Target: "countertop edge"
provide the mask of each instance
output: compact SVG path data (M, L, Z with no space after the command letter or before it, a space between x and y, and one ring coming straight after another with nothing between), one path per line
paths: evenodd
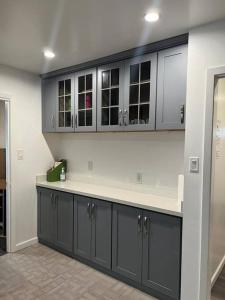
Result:
M99 199L104 201L108 201L114 203L121 204L125 205L153 211L165 214L182 218L183 217L183 213L178 211L168 209L144 204L136 202L130 202L126 200L113 198L112 197L108 197L98 194L94 194L83 191L78 191L75 189L71 189L66 187L62 187L52 186L45 183L40 182L36 182L36 187L42 187L59 191L75 194L92 198Z

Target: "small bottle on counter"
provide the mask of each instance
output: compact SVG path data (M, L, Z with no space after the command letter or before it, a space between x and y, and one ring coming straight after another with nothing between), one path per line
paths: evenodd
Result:
M65 168L63 167L60 174L60 181L62 182L66 181L66 177Z

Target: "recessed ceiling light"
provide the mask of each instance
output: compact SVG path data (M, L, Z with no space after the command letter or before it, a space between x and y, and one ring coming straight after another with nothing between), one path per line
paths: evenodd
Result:
M150 22L155 22L159 20L159 14L156 12L149 12L151 13L147 13L145 16L145 21Z
M53 53L51 50L47 49L45 50L44 51L44 56L47 58L51 59L55 57L54 51Z

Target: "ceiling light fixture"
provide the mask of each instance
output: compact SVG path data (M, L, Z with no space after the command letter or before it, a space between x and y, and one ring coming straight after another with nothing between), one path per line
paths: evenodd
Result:
M51 59L55 57L54 51L53 53L51 50L47 49L45 50L44 51L44 56L49 59Z
M155 22L159 20L159 14L156 12L149 12L151 13L147 13L145 16L145 21L148 22Z

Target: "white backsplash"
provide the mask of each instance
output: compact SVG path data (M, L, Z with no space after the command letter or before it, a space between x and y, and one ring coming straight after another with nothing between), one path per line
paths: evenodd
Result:
M121 186L140 191L166 189L167 193L172 195L177 194L178 180L178 175L183 173L184 147L184 131L178 132L172 131L170 132L141 132L135 133L131 132L125 133L72 133L46 134L45 137L51 151L56 160L63 158L67 159L68 163L68 178L75 179L110 185ZM137 173L142 173L142 184L137 184L136 179ZM88 161L93 161L93 171L88 171Z

